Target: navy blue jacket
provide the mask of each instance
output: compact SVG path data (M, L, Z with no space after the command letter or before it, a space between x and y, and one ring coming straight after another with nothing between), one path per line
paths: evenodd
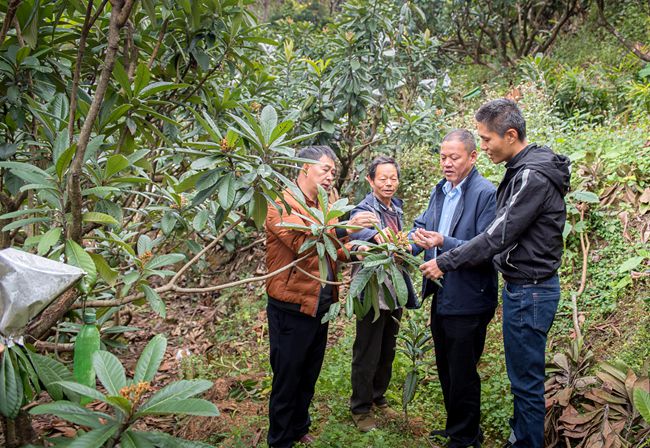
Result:
M374 213L380 221L380 225L382 229L388 227L385 218L385 207L375 196L371 191L351 212L350 217L362 211L369 211ZM419 308L420 304L411 279L409 274L403 269L403 277L406 283L409 293L406 308L412 309ZM372 241L378 231L374 229L364 229L350 235L350 241L357 240L368 241ZM402 207L403 201L397 198L393 197L391 201L393 209L398 215L400 230L403 229L403 212ZM356 270L353 270L353 276L354 274Z
M424 277L422 288L422 299L433 294L437 315L461 315L476 314L491 310L497 306L498 289L497 273L490 260L476 266L445 273L441 282L443 286L441 290L431 281ZM443 247L438 248L438 255L458 247L487 229L495 218L496 208L496 189L493 184L481 176L477 170L473 167L462 187L462 193L451 222L450 235L444 237ZM415 220L412 232L417 228L434 231L438 229L445 197L442 187L447 181L443 179L432 191L427 209ZM435 249L425 250L424 261L435 258ZM422 251L420 247L413 245L413 254L416 255Z

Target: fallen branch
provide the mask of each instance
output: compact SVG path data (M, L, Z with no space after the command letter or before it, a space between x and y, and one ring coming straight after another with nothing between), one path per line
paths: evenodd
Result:
M583 293L586 286L586 282L588 262L588 255L590 247L590 243L584 231L579 233L582 255L582 271L580 285L578 290L576 293L572 293L571 297L572 301L572 314L575 333L577 339L581 340L582 338L578 316L577 300ZM580 208L581 220L584 221L585 212L587 208L587 204L583 204Z

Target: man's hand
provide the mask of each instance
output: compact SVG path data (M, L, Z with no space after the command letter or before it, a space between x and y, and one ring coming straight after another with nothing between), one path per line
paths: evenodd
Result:
M365 211L355 214L347 223L347 225L352 226L367 227L371 227L375 224L379 223L379 221L374 213ZM349 235L357 230L351 229L346 229Z
M434 247L438 247L442 246L444 239L443 235L437 232L427 230L419 228L413 232L412 237L414 243L420 247L426 249L430 249Z
M369 246L365 245L360 245L362 246L358 246L356 250L358 252L365 252L369 250L370 249ZM357 259L362 261L364 259L364 255L357 253L356 256Z
M377 244L381 244L386 242L380 233L378 232L373 238ZM387 227L382 230L385 236L386 235L390 240L390 236L389 227Z
M442 277L444 274L438 267L436 259L432 259L427 262L423 263L419 268L423 275L424 276L432 280L436 280Z

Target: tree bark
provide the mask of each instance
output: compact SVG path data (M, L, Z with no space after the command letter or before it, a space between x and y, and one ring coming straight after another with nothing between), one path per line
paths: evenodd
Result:
M8 5L7 10L3 24L2 28L0 31L0 45L3 44L9 29L12 23L21 0L11 0Z
M84 156L89 142L93 126L98 115L109 84L119 48L120 32L127 22L134 4L135 0L111 0L112 8L109 25L108 43L103 67L92 102L80 133L76 151L71 167L68 182L68 191L70 207L72 218L67 230L67 238L81 244L82 234L82 213L81 180Z

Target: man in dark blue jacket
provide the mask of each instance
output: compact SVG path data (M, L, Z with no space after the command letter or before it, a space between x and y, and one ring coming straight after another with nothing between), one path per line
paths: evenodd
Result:
M497 274L490 261L473 267L451 272L444 277L441 289L425 276L423 280L422 293L423 298L433 294L431 310L431 329L434 341L437 367L447 413L447 422L444 430L433 430L432 436L439 435L449 438L448 448L479 447L483 438L480 429L480 397L481 385L477 366L484 347L487 326L494 314L497 303ZM415 221L411 236L414 242L413 251L414 256L424 249L426 261L457 247L484 231L495 218L496 188L478 173L474 165L477 158L476 143L473 135L464 128L450 132L443 140L440 152L440 162L444 177L434 188L427 208Z
M465 244L423 264L420 268L425 276L433 279L449 275L455 271L491 261L504 277L503 300L503 331L506 365L514 400L514 413L510 423L512 431L507 445L519 448L543 448L544 442L545 402L544 398L545 350L548 332L552 325L560 296L560 287L557 273L563 252L563 233L566 217L565 196L570 186L570 162L567 157L553 153L550 148L527 142L525 120L516 103L507 99L497 99L484 104L475 115L481 146L494 164L506 162L506 171L497 191L497 216L485 231Z
M353 420L358 429L364 432L372 430L377 425L371 412L373 407L379 412L387 416L396 416L396 412L389 409L385 394L390 382L395 351L396 342L402 310L399 305L392 310L388 303L397 304L397 297L391 281L387 279L385 284L393 299L385 298L383 287L379 294L380 311L379 318L373 322L374 313L369 313L356 323L356 336L354 341L351 377L352 393L350 400L350 408ZM367 179L373 190L351 211L351 218L362 212L374 212L383 230L388 228L396 233L402 230L403 222L402 201L394 196L399 185L399 166L393 158L381 156L374 159L369 166ZM381 242L381 237L376 229L364 229L349 236L351 240ZM410 277L405 271L403 275L409 293L406 308L414 308L418 306L417 297ZM356 267L351 275L355 275Z

